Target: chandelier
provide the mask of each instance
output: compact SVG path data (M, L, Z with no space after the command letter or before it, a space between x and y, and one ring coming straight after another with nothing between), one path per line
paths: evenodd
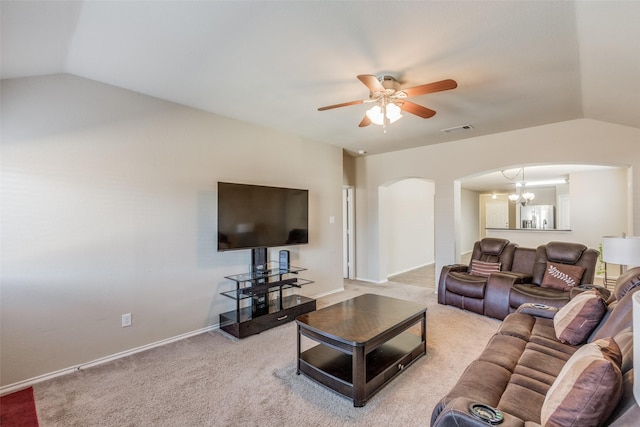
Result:
M507 177L502 170L502 175L510 181L516 179L519 174L522 173L522 181L515 184L516 192L512 193L508 195L508 199L513 202L516 203L520 202L523 205L527 204L535 198L535 194L531 192L526 190L522 194L521 189L525 187L526 185L524 167L521 167L518 171L512 178Z

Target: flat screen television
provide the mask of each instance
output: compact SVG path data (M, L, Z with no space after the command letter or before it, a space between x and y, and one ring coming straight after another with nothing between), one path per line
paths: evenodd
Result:
M249 249L273 247L304 244L308 244L308 190L222 182L218 182L218 251Z

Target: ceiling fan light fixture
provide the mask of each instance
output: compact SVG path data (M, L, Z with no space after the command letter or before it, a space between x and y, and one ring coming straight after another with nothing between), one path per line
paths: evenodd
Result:
M394 103L389 103L381 107L380 105L376 105L366 111L366 115L371 121L373 123L377 125L385 125L385 114L386 116L387 123L393 123L403 117L401 113L401 108Z
M379 125L383 125L384 123L384 116L383 116L381 107L378 105L375 106L366 111L366 116L370 119L372 123Z
M386 126L402 118L401 110L425 119L432 117L437 113L435 111L407 100L407 98L453 89L457 87L457 82L451 79L444 80L421 85L401 90L399 81L393 77L388 75L376 76L369 74L364 74L356 76L369 90L369 99L358 100L331 105L318 108L319 111L323 111L348 106L362 104L366 102L374 102L378 104L368 110L358 126L365 127L372 123L382 126L386 134ZM469 124L466 128L472 128Z
M390 103L386 105L386 116L389 121L389 123L393 123L402 118L401 110L399 106L394 103Z

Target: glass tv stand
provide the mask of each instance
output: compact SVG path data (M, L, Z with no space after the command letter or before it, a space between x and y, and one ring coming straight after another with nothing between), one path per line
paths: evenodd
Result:
M238 338L243 338L263 331L293 320L299 315L314 311L316 307L316 300L297 294L296 290L313 282L309 280L298 277L298 273L307 269L291 266L286 269L280 269L278 262L269 262L264 270L249 272L227 276L225 278L235 282L235 289L220 293L236 302L235 310L220 314L220 329Z

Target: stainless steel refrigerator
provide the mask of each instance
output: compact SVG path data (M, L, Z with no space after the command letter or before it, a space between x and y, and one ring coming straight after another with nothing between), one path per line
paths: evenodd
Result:
M526 205L521 207L521 220L522 228L545 229L555 229L555 205Z

